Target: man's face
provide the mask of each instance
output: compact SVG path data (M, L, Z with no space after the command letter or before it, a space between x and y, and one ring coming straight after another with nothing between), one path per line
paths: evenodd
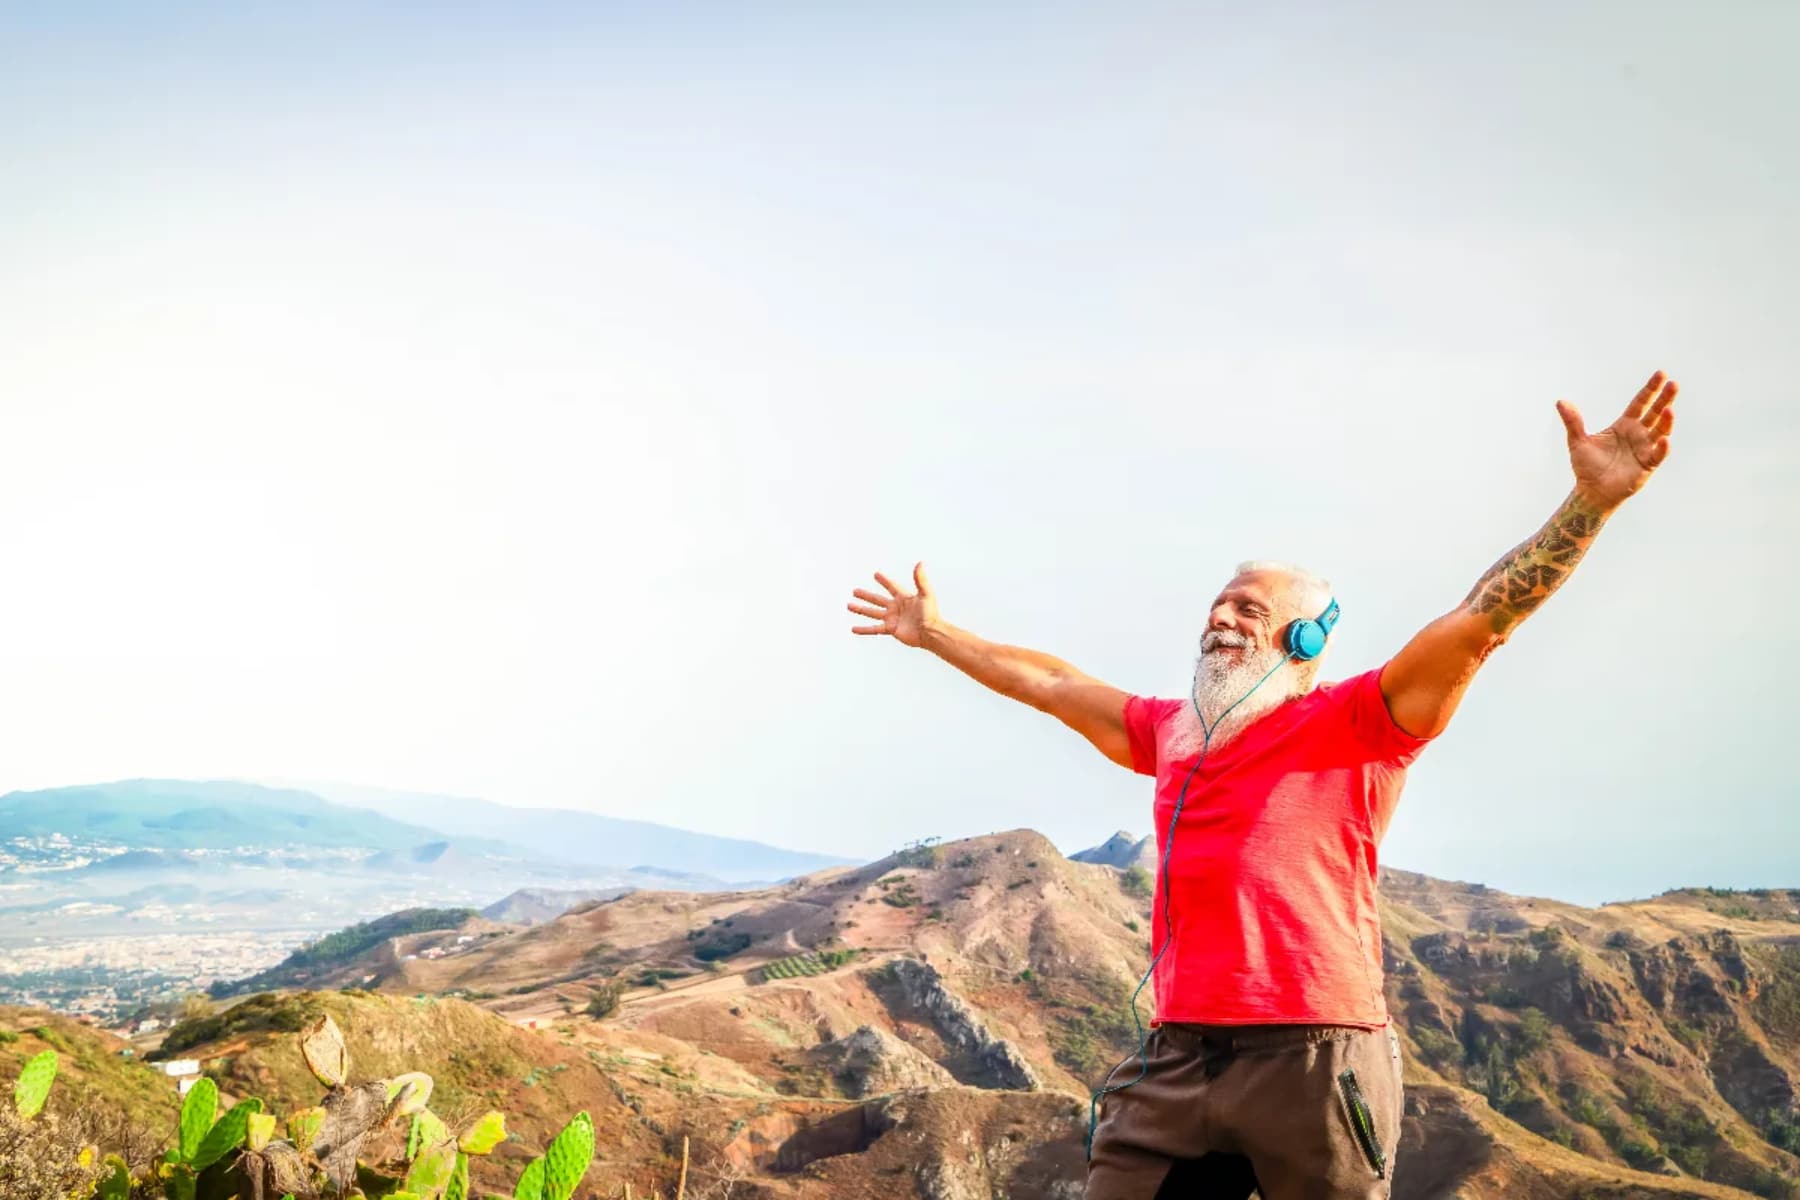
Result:
M1293 581L1279 571L1256 571L1239 575L1218 595L1208 616L1195 676L1194 703L1211 729L1210 744L1220 744L1267 712L1304 691L1305 679L1298 668L1286 662L1280 639L1287 624L1296 616ZM1205 731L1182 710L1185 729L1176 740L1184 747L1198 746Z
M1211 608L1201 645L1203 655L1225 665L1233 666L1264 657L1265 652L1279 648L1282 631L1298 614L1294 609L1289 581L1279 573L1259 570L1235 577L1218 596Z

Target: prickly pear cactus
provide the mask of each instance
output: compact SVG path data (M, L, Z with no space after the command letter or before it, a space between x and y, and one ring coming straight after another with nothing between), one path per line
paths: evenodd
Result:
M166 1200L195 1200L197 1187L197 1175L183 1163L168 1163L163 1166L159 1172L162 1178Z
M277 1122L276 1117L272 1114L258 1112L250 1115L248 1121L245 1142L246 1147L252 1151L261 1152L273 1138Z
M544 1200L569 1200L592 1161L595 1145L595 1132L589 1114L584 1111L577 1113L546 1149Z
M453 1142L441 1141L422 1150L413 1161L407 1173L404 1185L406 1190L422 1196L435 1197L442 1195L454 1175L458 1154Z
M317 1079L328 1088L335 1088L344 1084L348 1076L348 1052L341 1032L329 1015L324 1015L307 1027L301 1035L303 1057Z
M411 1072L386 1080L387 1095L390 1102L396 1102L395 1116L409 1116L423 1110L429 1102L433 1088L433 1081L431 1075L421 1072Z
M58 1068L58 1056L55 1050L46 1050L33 1057L24 1064L14 1088L15 1109L20 1117L30 1119L36 1116L44 1107Z
M300 1150L310 1150L326 1118L326 1110L322 1107L313 1107L295 1111L290 1114L287 1124L288 1138Z
M527 1166L516 1183L513 1200L544 1200L545 1167L546 1161L542 1156L532 1160Z
M478 1119L464 1133L458 1143L459 1149L468 1154L485 1155L489 1153L506 1138L504 1115L497 1111L490 1111Z
M415 1158L423 1151L439 1143L448 1141L451 1135L442 1120L426 1108L414 1115L408 1132L407 1158Z
M184 1102L180 1118L178 1142L176 1154L177 1160L183 1163L191 1163L205 1138L213 1126L217 1109L217 1086L211 1078L202 1076L191 1087Z
M115 1154L108 1154L104 1161L102 1174L95 1186L95 1200L128 1200L131 1189L131 1179L128 1166L122 1158Z
M204 1170L241 1145L246 1138L250 1117L261 1113L262 1103L258 1098L249 1098L235 1105L211 1127L191 1159L191 1165L197 1171Z
M455 1157L455 1164L450 1178L444 1192L443 1200L468 1200L470 1188L469 1173L469 1162L466 1154L458 1152Z

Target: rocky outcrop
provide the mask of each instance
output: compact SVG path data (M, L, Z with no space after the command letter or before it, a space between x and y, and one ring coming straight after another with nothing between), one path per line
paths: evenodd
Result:
M1040 1081L1024 1056L1010 1042L992 1035L969 1004L949 990L934 966L914 959L900 958L892 963L892 978L905 1005L928 1019L948 1048L969 1058L976 1068L965 1081L979 1086L1013 1090L1039 1090Z
M1100 845L1069 855L1071 861L1115 867L1124 869L1135 865L1153 869L1156 862L1155 840L1149 837L1138 839L1128 832L1120 830Z
M819 1045L810 1054L850 1098L862 1098L910 1089L953 1085L954 1080L950 1073L916 1049L880 1030L864 1025L845 1037Z

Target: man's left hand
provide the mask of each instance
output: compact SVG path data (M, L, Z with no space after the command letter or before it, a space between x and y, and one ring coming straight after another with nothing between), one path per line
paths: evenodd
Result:
M1566 401L1558 401L1557 408L1565 426L1577 493L1604 512L1610 512L1639 489L1668 456L1674 415L1673 404L1678 392L1678 384L1659 370L1652 376L1612 425L1596 434L1588 434L1577 408Z

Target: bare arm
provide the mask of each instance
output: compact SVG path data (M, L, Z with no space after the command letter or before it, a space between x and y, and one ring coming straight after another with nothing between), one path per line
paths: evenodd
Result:
M1390 713L1401 728L1417 737L1434 737L1446 727L1480 666L1543 601L1565 583L1607 520L1629 496L1635 493L1667 457L1677 385L1658 371L1612 426L1590 437L1573 405L1558 403L1567 434L1576 485L1542 528L1487 569L1460 605L1424 628L1384 668L1380 683Z
M922 563L914 567L915 593L903 593L882 573L874 577L888 594L884 596L859 588L848 610L878 623L852 628L856 634L893 636L904 644L925 649L994 691L1049 714L1082 735L1110 760L1129 769L1133 764L1123 717L1127 693L1088 676L1054 656L1025 648L992 642L942 620Z

